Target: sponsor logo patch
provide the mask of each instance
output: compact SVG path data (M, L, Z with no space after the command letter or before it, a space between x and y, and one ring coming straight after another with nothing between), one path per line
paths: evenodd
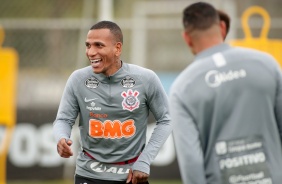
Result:
M99 162L93 162L90 164L90 168L95 172L102 173L106 172L105 173L122 174L127 174L129 173L129 169L124 167L119 167L107 165Z
M225 141L220 142L216 143L215 148L217 154L219 155L223 155L227 153L227 145Z
M86 103L90 103L90 106L86 106L86 110L87 109L91 111L97 110L100 111L101 109L101 107L97 107L95 102L93 102L99 98L87 99L86 96L84 100Z
M132 88L135 84L136 83L134 79L132 77L128 76L125 77L125 78L121 80L121 85L125 88Z
M85 97L84 101L87 103L93 101L97 99L97 98L92 99L88 99Z
M139 92L135 90L136 91L132 91L130 88L127 92L123 91L121 94L121 95L124 99L123 98L122 105L124 110L128 110L132 112L134 110L138 108L139 108L140 101L138 99Z
M263 138L259 136L251 136L232 140L218 141L215 145L215 149L217 156L218 164L221 175L222 183L229 184L271 184L273 183L270 172L268 166L268 159L265 153L263 142L264 142Z
M130 119L123 122L122 122L118 120L111 121L111 120L100 121L96 119L90 119L89 122L89 135L94 138L116 139L127 138L129 138L135 135L136 129L134 120Z
M108 116L108 114L95 113L91 112L89 114L90 117L97 118L107 118Z
M213 88L218 87L223 83L229 82L240 79L244 78L247 76L247 72L243 69L239 69L241 70L233 71L231 70L227 72L221 72L214 70L212 70L206 73L205 78L205 80L208 86Z
M89 88L94 89L98 87L100 82L94 77L90 77L92 78L88 78L85 82L85 85Z

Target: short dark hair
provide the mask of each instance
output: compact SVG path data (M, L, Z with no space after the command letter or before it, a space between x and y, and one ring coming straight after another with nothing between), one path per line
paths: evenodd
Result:
M184 29L188 32L190 32L194 30L205 30L209 28L213 25L219 23L219 16L216 9L210 4L209 3L201 2L196 2L198 3L194 3L185 8L183 12L183 23Z
M122 32L120 28L116 23L109 21L101 21L93 25L90 29L90 30L99 29L109 29L110 31L114 36L117 42L119 42L123 43L123 36Z
M223 21L225 23L226 27L226 35L229 31L230 27L230 19L229 15L225 12L221 10L217 10L217 11L219 15L220 21Z

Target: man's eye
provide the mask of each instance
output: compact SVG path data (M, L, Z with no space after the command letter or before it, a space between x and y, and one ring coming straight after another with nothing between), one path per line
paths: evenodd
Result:
M96 46L99 47L103 47L103 45L99 43L97 43Z

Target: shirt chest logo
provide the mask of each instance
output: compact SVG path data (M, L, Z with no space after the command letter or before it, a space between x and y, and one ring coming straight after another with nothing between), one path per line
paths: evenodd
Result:
M129 91L128 89L126 93L124 90L121 94L121 95L124 99L123 98L122 105L124 110L128 110L132 112L134 110L138 108L139 108L139 106L140 102L138 98L137 98L139 94L139 92L135 90L136 91L132 91L130 88Z
M85 96L84 101L84 102L88 104L86 107L86 109L88 109L90 111L100 111L101 109L101 107L97 107L95 102L93 102L99 98L91 98L93 99L87 98Z
M98 87L100 82L95 78L93 77L89 78L85 81L86 88L87 87L93 89L94 89Z
M136 83L134 79L132 77L128 76L125 77L125 78L121 80L121 85L125 88L132 88L135 84Z

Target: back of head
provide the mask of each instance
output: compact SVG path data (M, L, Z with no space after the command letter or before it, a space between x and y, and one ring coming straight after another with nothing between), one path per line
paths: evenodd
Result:
M101 21L93 25L90 29L90 30L101 29L109 29L110 31L114 36L117 42L119 42L123 43L123 36L122 32L120 28L116 23L109 21Z
M219 24L219 16L216 9L211 5L208 3L202 2L199 2L192 4L183 10L183 22L184 28L186 32L190 33L196 30L199 31L204 31L216 24Z

